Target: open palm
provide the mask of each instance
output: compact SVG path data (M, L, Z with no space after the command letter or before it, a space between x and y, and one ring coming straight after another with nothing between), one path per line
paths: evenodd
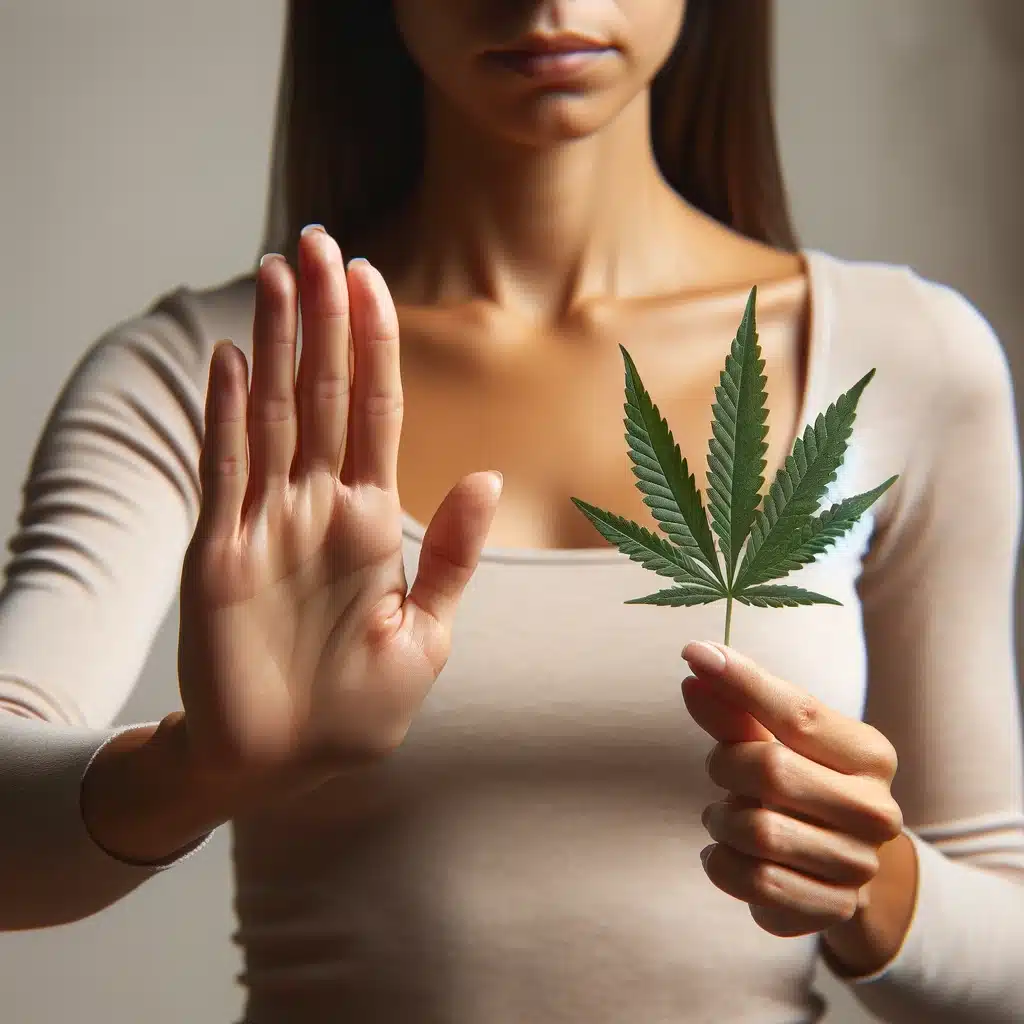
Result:
M250 389L244 355L230 343L219 346L212 358L201 460L202 507L182 574L179 674L190 753L202 769L240 777L280 773L311 778L395 749L447 659L456 607L476 565L497 504L501 478L482 472L463 477L449 493L426 530L416 581L408 593L402 559L402 513L396 478L402 411L397 314L381 274L361 260L346 271L338 245L320 228L305 231L299 244L298 279L281 256L265 259L258 273ZM296 380L295 363L300 305L303 348Z

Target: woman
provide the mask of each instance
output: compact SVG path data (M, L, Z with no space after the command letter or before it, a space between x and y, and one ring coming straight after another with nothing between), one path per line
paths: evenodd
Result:
M232 820L249 1022L813 1021L823 1010L809 983L816 953L885 1021L1024 1020L1024 837L1010 604L1019 522L1019 470L1008 367L988 325L960 296L897 267L852 264L796 249L780 181L769 97L770 5L719 0L599 0L505 5L398 0L393 5L291 4L269 250L256 274L202 294L182 290L104 338L75 370L38 447L2 604L3 780L2 917L7 928L41 927L90 915L200 847L209 830ZM718 607L663 611L622 604L648 586L645 570L598 542L570 494L646 522L621 438L622 341L626 343L691 461L705 446L714 387L749 289L755 283L770 398L769 480L803 424L874 365L837 495L901 475L859 531L800 577L844 606L740 614L732 648L689 642L681 713L676 660L686 640L719 635ZM156 724L110 729L180 581L179 679L184 709Z

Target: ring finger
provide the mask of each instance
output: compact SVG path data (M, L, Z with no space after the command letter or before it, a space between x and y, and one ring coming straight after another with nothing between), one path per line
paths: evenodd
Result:
M871 880L878 871L878 855L874 848L857 840L790 816L772 808L755 805L748 801L726 800L709 805L702 816L702 821L712 839L750 857L767 860L796 870L826 882L846 886L861 886Z
M286 261L276 254L269 254L262 262L258 275L253 330L253 365L249 408L250 488L254 493L263 493L288 480L297 440L294 383L297 318L297 302L294 276Z

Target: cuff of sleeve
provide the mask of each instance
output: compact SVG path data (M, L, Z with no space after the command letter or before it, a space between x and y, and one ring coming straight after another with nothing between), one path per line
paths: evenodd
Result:
M132 861L121 857L108 851L92 837L85 825L81 810L81 804L79 799L79 819L86 834L95 847L101 851L105 856L118 863L155 872L177 865L203 848L212 839L213 831L207 833L199 839L161 861ZM93 749L78 778L79 797L85 776L93 762L106 745L119 736L139 728L156 728L160 723L137 723L103 731L104 739Z
M10 876L24 879L22 914L9 901L17 902L17 892L5 893L4 921L15 927L21 918L32 928L42 915L48 919L73 920L90 915L122 897L151 876L188 858L210 839L209 835L160 864L133 864L114 857L94 841L83 820L80 799L82 781L91 762L106 743L138 725L105 729L73 727L2 714L0 720L0 820L11 826L0 846L0 862Z
M1024 886L997 873L947 857L940 850L907 829L918 859L918 883L913 917L901 947L887 964L873 974L851 978L838 975L862 1005L881 1019L897 1024L987 1022L1024 1021L1024 990L1019 983L1024 960Z

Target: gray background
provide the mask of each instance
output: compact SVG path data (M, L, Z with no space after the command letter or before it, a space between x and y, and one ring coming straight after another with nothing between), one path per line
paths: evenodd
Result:
M154 297L184 282L202 287L233 275L251 263L259 244L283 10L272 0L32 0L0 0L0 309L3 345L0 356L0 524L5 532L17 515L19 489L35 437L62 382L87 345L109 325L146 307ZM1018 372L1024 358L1022 266L1024 141L1019 111L1024 94L1024 2L1008 0L779 0L779 108L784 160L803 242L844 256L905 262L964 291L994 323ZM136 1022L229 1022L238 1011L227 831L222 829L206 851L92 920L43 932L0 937L0 1018L7 1024L71 1021ZM124 719L153 720L176 705L173 610ZM830 1023L866 1021L849 996L823 975L822 983L832 1002Z

